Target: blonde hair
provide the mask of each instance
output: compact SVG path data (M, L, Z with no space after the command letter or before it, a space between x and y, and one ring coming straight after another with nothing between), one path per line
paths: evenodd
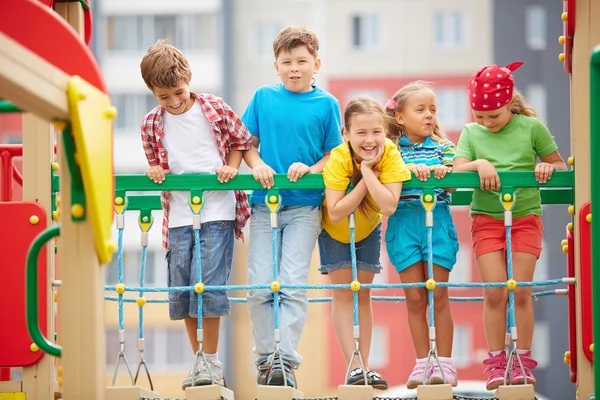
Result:
M397 144L400 138L405 132L405 127L396 120L396 113L402 112L410 96L416 93L423 92L429 92L436 98L432 84L425 81L414 81L404 86L393 95L392 100L394 100L396 104L395 109L386 108L387 115L392 118L393 122L389 122L388 131L388 137ZM447 136L436 121L433 132L431 136L432 140L439 142L444 142L448 140Z
M148 49L147 53L142 60L140 66L142 77L148 88L153 91L155 87L164 88L172 88L177 87L182 81L189 85L192 75L188 61L179 49L167 43L166 40L160 40Z
M531 105L529 105L523 95L519 91L515 89L513 92L512 103L513 103L512 107L510 111L514 114L519 114L531 117L536 117L538 116L537 112L533 109Z
M350 129L353 117L358 114L378 114L382 119L383 124L386 131L389 124L389 117L386 113L381 105L373 99L369 97L355 97L350 100L345 109L344 116L344 126L342 129L342 134L349 131ZM360 169L356 165L354 152L350 143L351 142L347 142L352 161L352 183L355 188L362 178L362 174ZM375 212L380 212L379 207L373 203L365 196L358 206L359 211L364 214L366 214L370 211Z
M316 58L319 50L319 41L315 33L308 28L296 26L288 26L281 31L274 40L273 46L274 55L276 59L282 51L289 52L298 47L305 46L310 54Z

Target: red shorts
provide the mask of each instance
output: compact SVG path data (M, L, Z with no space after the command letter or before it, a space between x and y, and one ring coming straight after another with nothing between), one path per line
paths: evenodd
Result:
M474 252L476 257L493 251L506 250L506 228L504 225L504 220L498 220L487 215L480 214L472 215L471 233ZM523 252L533 254L539 259L542 249L542 240L544 227L540 216L532 215L512 220L511 236L512 252Z

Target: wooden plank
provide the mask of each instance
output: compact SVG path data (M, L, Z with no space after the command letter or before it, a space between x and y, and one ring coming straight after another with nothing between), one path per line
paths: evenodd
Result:
M69 120L69 113L67 101L67 87L69 76L19 44L4 34L0 32L0 98L9 100L15 105L23 110L30 111L49 121L57 119Z

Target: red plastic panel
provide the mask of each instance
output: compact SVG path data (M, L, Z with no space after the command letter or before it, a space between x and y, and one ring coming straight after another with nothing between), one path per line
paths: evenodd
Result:
M26 261L29 248L36 236L46 228L46 218L44 210L37 202L0 202L0 220L2 224L0 231L0 242L2 246L0 253L0 302L1 306L0 319L0 367L10 367L29 366L38 362L44 355L42 351L33 352L29 349L32 342L26 326L26 302L25 281ZM38 263L39 323L42 333L47 337L46 321L47 315L46 248L40 252ZM30 217L34 215L38 216L39 220L38 224L31 224Z
M106 93L106 87L98 66L91 52L85 43L80 39L72 28L57 14L42 3L28 0L10 0L0 14L0 31L61 70L70 75L78 75L101 90Z
M570 361L569 365L570 371L570 382L577 383L577 336L576 313L576 298L575 300L576 288L574 285L567 285L568 295L568 321L569 343ZM574 278L575 276L575 259L574 255L575 251L574 238L574 232L567 229L567 244L569 250L567 254L567 276Z
M586 221L586 217L591 211L591 207L589 201L582 206L580 211L578 223L580 235L580 277L579 284L581 288L581 296L582 330L581 334L583 351L590 362L593 362L593 354L589 347L593 342L593 326L592 303L592 282L591 259L591 225Z
M563 45L563 52L565 56L564 65L564 72L570 74L572 70L572 51L574 39L575 21L575 0L565 0L563 3L563 11L567 13L567 21L563 22L563 36L565 36L565 42Z

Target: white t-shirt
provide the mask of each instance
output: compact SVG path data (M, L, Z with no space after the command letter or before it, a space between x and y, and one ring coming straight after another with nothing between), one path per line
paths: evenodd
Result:
M171 174L183 174L206 173L212 174L223 165L217 145L214 138L212 129L199 102L195 101L194 105L185 114L175 115L165 112L164 123L164 135L161 140L167 153L169 166ZM205 201L201 216L201 223L219 220L235 220L235 211L236 199L233 191L203 191ZM190 195L190 191L171 191L170 197L169 228L192 225L193 215L188 202Z

